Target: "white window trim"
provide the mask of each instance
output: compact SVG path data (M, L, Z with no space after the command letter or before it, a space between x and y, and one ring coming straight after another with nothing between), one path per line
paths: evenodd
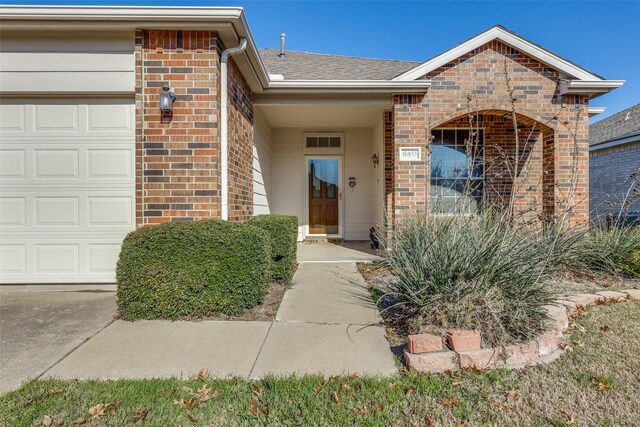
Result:
M486 127L438 127L431 130L432 134L434 131L453 130L482 130L483 137L481 143L483 150L485 149L486 135ZM439 212L437 213L429 212L429 215L436 217L472 216L478 215L477 213L465 212L457 212L451 213ZM470 178L474 181L482 181L482 192L483 200L486 187L485 177L486 179L485 159L483 155L482 161L483 171L482 178ZM428 201L430 206L431 192L431 157L432 151L430 148L429 153L429 188Z
M344 136L344 132L303 132L302 139L302 149L304 155L342 155L344 152L344 147L345 141ZM308 137L340 137L340 147L306 147L306 141Z

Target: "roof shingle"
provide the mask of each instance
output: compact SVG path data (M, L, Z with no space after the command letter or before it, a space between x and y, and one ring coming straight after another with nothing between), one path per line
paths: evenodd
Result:
M640 104L638 104L597 122L589 126L589 144L592 146L613 140L625 135L631 134L636 132L640 132Z
M261 49L260 55L269 73L283 75L286 80L389 80L396 76L417 66L418 62L394 60L362 58L294 51L288 50L283 58L279 57L279 50L271 49Z

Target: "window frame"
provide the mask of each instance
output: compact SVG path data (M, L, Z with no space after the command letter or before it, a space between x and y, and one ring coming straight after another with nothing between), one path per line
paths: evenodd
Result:
M434 212L431 205L432 193L432 180L448 180L448 178L433 178L431 175L431 163L433 156L433 147L436 137L433 132L451 130L456 131L456 137L454 147L461 146L465 146L464 141L459 145L458 140L457 131L481 131L480 149L482 153L481 157L482 175L480 178L465 178L465 181L469 180L480 182L482 187L480 199L484 201L486 185L486 164L485 159L486 151L486 128L481 126L479 127L438 127L431 130L431 135L433 138L430 143L428 166L429 168L429 191L428 198L429 214L435 216L447 217L454 216L473 216L478 214L482 207L477 208L475 212L464 211L450 212ZM449 178L449 180L458 180L455 178ZM473 156L472 161L477 157ZM466 158L466 150L465 155Z
M343 132L303 132L302 137L302 145L303 153L313 155L320 154L335 155L344 154L344 148L345 140ZM307 142L308 138L314 138L327 137L329 138L336 137L340 139L340 147L333 147L329 146L323 147L308 147Z

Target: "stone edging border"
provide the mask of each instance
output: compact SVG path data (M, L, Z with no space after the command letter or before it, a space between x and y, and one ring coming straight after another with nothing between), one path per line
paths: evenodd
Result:
M563 336L569 327L569 319L579 308L611 301L634 300L640 300L640 289L630 289L621 291L603 291L592 294L582 294L574 295L555 301L557 305L549 305L544 307L554 324L553 328L525 344L513 345L497 348L455 349L457 343L451 341L451 334L460 334L460 330L451 332L448 340L453 350L443 349L442 338L427 334L414 335L410 337L408 348L404 350L404 360L407 367L422 372L434 373L471 368L483 369L504 368L520 368L550 362L558 358L564 351L560 341ZM475 331L465 331L472 335Z

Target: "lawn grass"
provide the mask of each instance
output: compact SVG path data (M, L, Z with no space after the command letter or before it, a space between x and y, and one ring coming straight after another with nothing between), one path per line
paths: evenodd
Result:
M0 396L0 425L15 426L41 425L45 415L51 418L51 424L72 425L73 421L82 418L90 425L142 425L155 426L334 425L555 425L638 425L640 410L640 302L623 302L590 308L586 317L577 320L584 330L577 329L571 340L573 351L567 352L556 362L519 371L498 370L485 372L467 371L451 375L426 375L413 373L387 379L351 377L324 378L317 376L278 379L272 378L254 382L239 379L221 380L206 379L185 381L175 379L159 380L77 381L41 380L27 383L19 390ZM91 421L90 408L102 403L113 404L100 416ZM196 406L190 410L184 406Z

